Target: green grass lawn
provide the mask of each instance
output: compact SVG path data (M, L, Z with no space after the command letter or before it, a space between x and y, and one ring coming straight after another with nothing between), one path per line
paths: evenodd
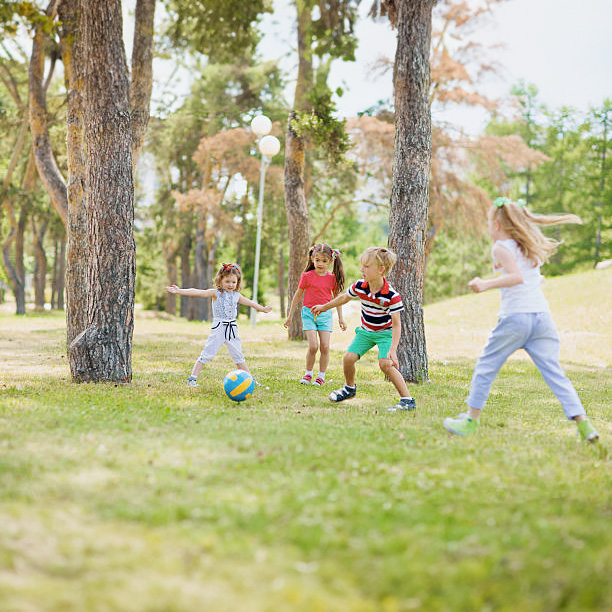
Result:
M499 295L471 295L426 307L431 382L411 388L419 406L416 414L388 414L385 409L396 401L393 387L382 380L373 354L358 363L358 398L336 406L326 400L328 392L341 384L341 357L353 334L334 333L330 383L322 388L299 386L306 344L286 341L277 313L263 316L254 331L241 319L242 344L250 366L263 385L247 403L235 404L222 394L221 377L233 367L224 348L200 376L200 389L187 389L185 380L206 336L208 325L140 314L136 321L133 383L127 386L71 384L64 354L64 327L62 315L0 316L0 612L239 612L568 611L612 611L612 454L608 450L612 432L612 270L552 279L546 289L562 339L562 360L603 440L595 446L581 445L556 400L531 363L520 356L507 363L494 386L477 438L449 438L441 419L462 410L475 360L494 321ZM348 321L357 324L358 309L352 309Z

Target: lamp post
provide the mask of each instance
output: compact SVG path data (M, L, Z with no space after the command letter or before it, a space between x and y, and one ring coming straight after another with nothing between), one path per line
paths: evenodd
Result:
M266 169L270 162L272 157L280 152L280 143L277 138L268 134L271 130L272 124L269 118L263 115L259 115L252 120L251 125L251 129L259 137L258 148L262 155L260 175L259 194L257 213L257 222L256 245L253 287L253 300L257 302L258 294L259 267L260 261L261 239L261 231L263 211L263 202L264 186ZM250 322L253 327L256 323L256 310L251 308Z

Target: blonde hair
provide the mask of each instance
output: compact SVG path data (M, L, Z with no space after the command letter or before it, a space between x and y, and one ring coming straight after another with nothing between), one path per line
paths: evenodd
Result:
M241 271L238 265L233 263L222 263L213 281L215 286L218 290L222 290L222 286L221 283L222 279L228 276L233 275L237 276L237 283L235 291L239 291L241 287L241 280L242 278Z
M539 262L544 264L557 249L561 242L546 236L539 229L538 225L575 224L582 224L582 220L575 214L564 214L544 215L533 213L521 202L504 201L503 203L492 206L489 212L489 220L499 222L502 231L515 240L524 256L535 264Z
M378 264L384 268L383 276L387 275L397 260L397 255L389 249L382 247L369 247L361 254L361 259L368 262L375 258Z

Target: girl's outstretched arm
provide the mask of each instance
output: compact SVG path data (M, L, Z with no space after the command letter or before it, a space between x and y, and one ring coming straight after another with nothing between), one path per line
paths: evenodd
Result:
M523 283L523 278L517 263L514 257L510 251L501 245L496 245L493 250L493 255L496 265L503 268L506 274L492 279L483 280L479 277L475 277L468 283L468 287L474 292L479 293L491 289L505 287L509 287Z
M216 288L206 289L202 289L188 288L182 289L175 285L165 287L167 291L174 294L197 297L216 297Z
M256 302L247 298L241 294L239 296L238 303L245 306L254 308L260 312L268 313L272 311L272 306L263 306Z
M352 298L346 292L339 295L335 298L323 305L315 305L310 309L313 314L317 315L328 310L332 308L337 307L349 302Z
M283 325L287 328L289 325L289 323L295 309L299 303L305 290L302 288L298 288L294 294L287 317Z

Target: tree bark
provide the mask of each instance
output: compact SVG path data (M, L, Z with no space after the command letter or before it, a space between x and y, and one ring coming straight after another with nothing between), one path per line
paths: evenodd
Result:
M67 223L68 206L66 186L55 160L52 149L48 126L46 99L46 92L44 82L44 64L45 60L44 47L44 26L41 24L36 27L33 42L29 70L29 116L34 152L40 178L49 196L51 201L61 218L63 223ZM58 0L51 0L47 8L47 16L51 18L55 17Z
M73 374L78 381L103 381L130 382L132 377L131 351L132 347L135 277L135 246L133 234L134 214L134 187L132 171L132 143L128 73L122 34L121 0L102 0L92 3L81 0L82 31L85 83L84 115L87 158L87 185L88 193L87 220L89 237L87 275L87 317L85 330L71 342L70 352L77 369Z
M312 55L310 30L312 23L310 2L306 0L298 0L296 3L298 19L297 29L298 43L298 72L293 109L288 116L285 156L285 201L289 231L289 257L288 280L290 300L298 287L299 279L304 268L309 246L309 215L305 191L305 167L306 163L304 139L298 136L291 125L296 116L296 110L305 110L307 93L312 82ZM290 339L301 339L303 335L299 312L297 308L289 324L288 335Z
M167 278L169 285L176 284L177 282L178 273L176 261L176 251L170 255L166 256L165 260L166 262L166 268ZM169 314L176 315L176 295L166 292L165 299L165 311Z
M48 224L48 220L41 220L37 227L35 215L32 215L31 220L33 239L34 263L34 302L35 310L40 311L44 311L47 268L47 259L44 247L44 240Z
M287 211L290 250L288 274L289 288L289 295L293 296L298 287L299 280L307 259L309 246L309 214L304 192L304 161L305 155L303 139L299 138L290 124L295 117L295 112L291 112L289 116L286 143L285 176L285 203ZM288 335L290 339L302 339L301 321L298 308L296 309L289 325Z
M137 0L135 15L135 25L132 55L132 76L130 94L130 100L132 123L132 161L134 174L143 143L149 119L150 107L150 101L153 79L152 64L154 48L153 43L155 7L155 0Z
M278 288L279 292L280 312L281 319L283 320L286 318L285 299L285 268L284 255L282 245L279 249L278 272Z
M59 259L57 279L57 302L56 306L57 310L64 310L64 297L65 287L66 265L66 248L67 244L65 236L63 237L60 244Z
M399 257L390 274L390 281L402 296L405 308L401 315L402 332L398 353L401 375L410 382L420 382L428 379L428 364L423 316L424 272L431 155L431 123L429 102L431 25L433 0L395 0L394 5L398 38L394 69L396 130L389 226L389 246Z
M84 137L83 116L84 60L81 33L79 0L63 0L60 5L58 11L61 22L61 49L67 95L67 130L66 134L68 171L67 200L67 221L66 226L67 244L65 281L67 330L66 334L68 348L72 342L86 328L87 304L87 284L86 275L88 251L86 177L86 159ZM70 351L68 352L70 367L73 378L77 379L77 364L73 362Z
M64 236L60 238L56 237L54 245L54 255L52 271L51 296L51 310L64 310L64 289L65 267L65 263L66 241Z
M191 247L191 237L187 234L186 234L183 241L180 257L181 257L181 278L183 287L190 287L191 285L190 259ZM180 296L180 316L192 320L190 313L190 304L188 296Z

